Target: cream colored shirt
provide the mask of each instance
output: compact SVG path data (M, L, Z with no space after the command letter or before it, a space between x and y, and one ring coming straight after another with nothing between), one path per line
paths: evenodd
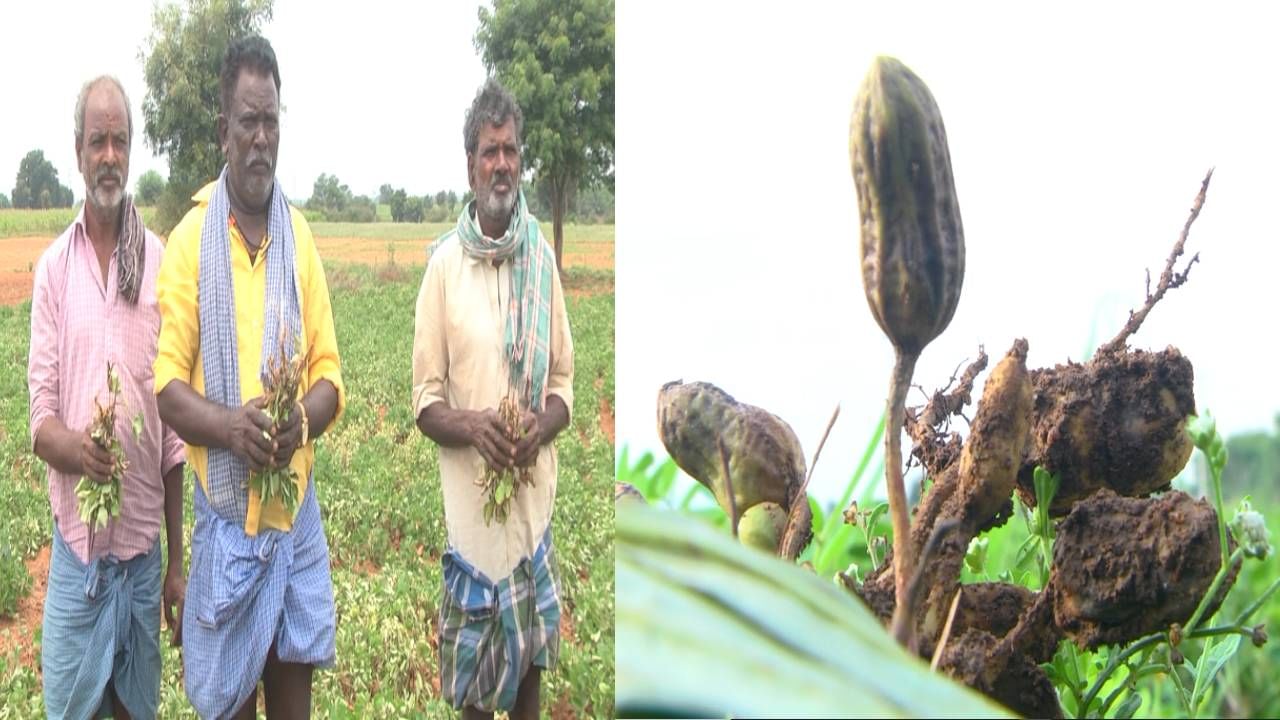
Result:
M509 305L510 261L495 268L492 263L466 256L455 233L444 237L429 260L416 303L412 372L412 400L415 419L433 402L446 402L450 408L470 410L496 409L509 387L508 365L503 350L503 335ZM484 492L478 484L487 465L474 447L438 448L448 544L494 583L508 576L523 558L530 557L551 521L557 482L557 457L553 443L541 446L533 470L534 485L521 486L506 522L486 525L483 518ZM547 395L559 395L571 411L573 404L573 348L563 293L558 274L553 270Z

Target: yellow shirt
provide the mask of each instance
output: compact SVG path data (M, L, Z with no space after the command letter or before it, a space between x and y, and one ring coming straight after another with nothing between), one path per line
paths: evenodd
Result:
M198 294L202 229L214 183L208 184L192 197L197 202L169 235L157 283L157 300L161 314L161 327L154 369L157 395L173 380L181 380L204 396L203 360L201 351ZM322 265L309 226L300 212L290 207L295 244L295 264L301 298L302 333L312 353L301 380L300 395L321 379L328 379L338 391L338 402L333 421L337 420L345 406L345 394L328 290ZM238 368L242 403L264 394L260 376L266 276L265 252L271 241L268 237L252 262L238 229L232 222L229 234L237 332ZM278 499L263 507L257 492L250 487L245 532L252 537L261 528L290 529L292 518ZM290 466L298 475L299 499L303 497L314 460L313 442L294 453ZM208 448L188 444L186 458L207 494ZM310 427L311 434L319 434L320 428Z

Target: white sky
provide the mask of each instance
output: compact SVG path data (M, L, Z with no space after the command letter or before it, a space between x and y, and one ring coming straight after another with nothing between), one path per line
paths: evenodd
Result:
M656 395L661 383L675 379L713 381L740 400L770 409L792 424L810 457L835 403L843 410L815 474L810 491L830 502L844 488L883 408L893 351L866 307L858 264L858 214L848 155L848 125L854 96L874 54L894 54L927 81L945 118L966 237L967 265L961 300L950 328L924 351L914 381L932 391L984 343L993 366L1018 336L1028 338L1033 368L1080 359L1096 325L1095 345L1111 338L1144 297L1144 270L1158 276L1208 168L1217 167L1207 201L1186 248L1201 255L1188 283L1159 304L1130 345L1153 350L1175 344L1194 362L1196 405L1212 409L1226 433L1269 428L1280 407L1275 278L1280 269L1277 168L1280 164L1280 48L1275 17L1223 3L1100 4L828 3L622 3L618 10L617 187L617 442L635 457L647 449L666 457L656 431Z
M461 131L465 112L486 74L473 45L480 3L465 1L421 3L369 0L353 3L276 0L273 18L262 30L275 49L281 72L282 133L277 174L291 198L306 200L319 173L335 174L357 194L374 195L384 182L416 194L452 189L460 194L468 188ZM0 140L0 191L10 196L20 161L30 150L41 148L79 200L83 195L83 181L76 168L73 128L75 99L83 81L108 72L120 78L130 96L135 126L129 187L149 168L168 176L168 160L154 157L143 136L142 104L146 91L140 52L151 32L152 2L80 2L47 0L7 4L0 13L0 68L5 68L4 120Z

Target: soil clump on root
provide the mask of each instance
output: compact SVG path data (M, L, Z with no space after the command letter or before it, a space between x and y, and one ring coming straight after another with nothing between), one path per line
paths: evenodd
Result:
M1099 355L1085 365L1072 363L1031 371L1034 393L1033 424L1030 447L1018 473L1017 492L1026 507L1036 507L1032 472L1038 464L1059 477L1060 483L1050 508L1050 515L1062 517L1077 503L1102 488L1110 488L1120 495L1140 497L1168 489L1172 478L1187 464L1193 446L1185 430L1185 418L1195 412L1192 363L1174 347L1158 352L1131 350Z

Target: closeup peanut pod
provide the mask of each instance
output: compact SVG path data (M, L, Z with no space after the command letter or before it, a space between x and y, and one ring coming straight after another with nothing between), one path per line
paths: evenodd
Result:
M722 441L727 452L735 506L740 517L750 509L763 502L773 503L789 511L793 494L798 493L805 476L805 463L802 448L792 428L784 421L763 409L738 402L718 387L706 382L683 383L678 381L663 385L658 398L658 430L664 446L680 468L691 477L711 490L717 501L728 512L730 507L719 446Z
M960 458L960 493L967 499L966 508L970 518L980 521L993 517L1009 499L1014 490L1029 435L1032 398L1032 384L1025 364L1028 348L1027 340L1019 339L988 377L968 441L964 444Z
M897 349L908 354L917 354L947 327L956 309L963 281L965 257L963 231L945 131L939 108L924 82L900 61L884 56L875 59L858 92L850 129L850 155L861 220L861 260L865 294L875 319Z

